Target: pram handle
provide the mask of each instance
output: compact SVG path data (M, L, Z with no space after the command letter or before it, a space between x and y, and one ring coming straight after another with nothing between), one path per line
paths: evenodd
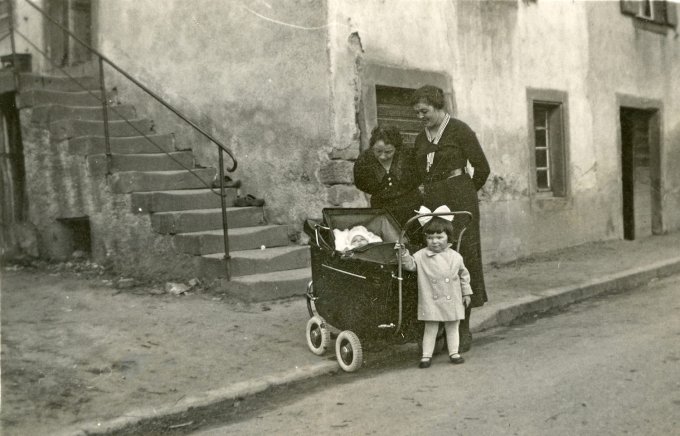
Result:
M398 282L399 298L399 310L397 327L395 333L400 331L402 320L403 291L402 286L403 282L402 271L403 266L401 257L403 248L403 244L404 238L409 227L412 223L422 217L452 216L455 222L457 217L462 217L467 218L458 234L457 240L456 251L460 251L460 246L463 234L468 226L472 221L473 217L472 213L465 211L450 211L452 212L425 213L416 215L410 218L404 225L398 241L398 274L397 278Z

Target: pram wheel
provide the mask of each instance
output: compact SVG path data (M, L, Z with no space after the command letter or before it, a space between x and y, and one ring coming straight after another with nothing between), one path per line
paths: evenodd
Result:
M313 353L317 355L323 355L328 347L331 339L330 337L330 333L323 318L318 316L314 316L307 321L306 332L307 343L310 350Z
M336 357L339 364L342 369L347 372L353 372L358 370L363 364L363 352L360 340L354 332L347 330L340 332L337 338L335 347L336 349Z

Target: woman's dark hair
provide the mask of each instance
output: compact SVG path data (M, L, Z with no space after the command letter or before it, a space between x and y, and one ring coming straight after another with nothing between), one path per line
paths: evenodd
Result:
M444 93L442 89L431 85L425 85L414 91L411 98L411 105L413 106L419 103L424 103L432 106L436 109L445 109L445 104Z
M393 145L397 150L402 146L403 142L401 135L399 131L396 127L390 127L384 128L378 125L372 131L369 143L371 147L380 140L384 141L385 144L389 144Z
M422 229L424 234L431 234L445 232L448 238L448 242L451 243L453 242L453 227L452 222L446 220L441 217L432 217L432 220L425 224Z

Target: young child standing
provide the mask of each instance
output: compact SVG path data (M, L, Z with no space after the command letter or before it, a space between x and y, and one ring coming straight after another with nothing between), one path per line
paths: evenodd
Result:
M449 241L453 240L453 227L449 217L437 217L419 217L426 237L426 247L418 251L411 256L407 249L402 249L402 262L405 269L417 272L418 294L418 320L425 322L422 349L422 358L419 364L420 369L430 367L440 321L444 322L450 360L454 364L462 364L465 359L458 354L459 340L459 321L465 318L465 308L470 304L472 292L470 285L470 275L463 262L462 256L451 248Z

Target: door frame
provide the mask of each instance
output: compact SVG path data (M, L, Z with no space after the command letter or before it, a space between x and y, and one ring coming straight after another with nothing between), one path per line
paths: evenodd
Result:
M662 195L665 177L663 163L664 150L662 138L663 126L663 102L659 100L639 97L617 93L616 98L617 154L618 158L617 162L622 181L623 175L623 142L621 120L621 111L625 109L637 110L649 113L649 137L650 159L651 204L652 206L651 217L652 235L663 234L663 202ZM620 205L622 224L621 231L623 236L624 229L623 220L623 204ZM621 195L621 203L623 203L623 187L620 183Z

